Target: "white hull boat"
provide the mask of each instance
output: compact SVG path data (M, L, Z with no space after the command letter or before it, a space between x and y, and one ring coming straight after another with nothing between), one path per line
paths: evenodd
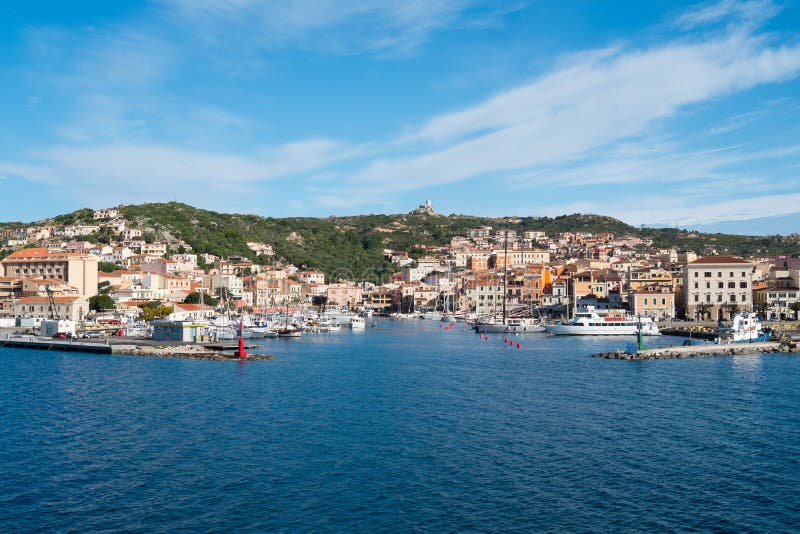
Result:
M599 316L590 306L588 312L578 313L570 323L564 324L551 324L545 325L546 330L552 334L561 335L636 335L640 329L642 335L651 336L661 335L657 325L648 317L636 317L629 315L615 315Z
M499 321L478 322L475 327L477 332L482 333L536 333L545 332L546 329L539 319L528 318L508 318L505 322Z

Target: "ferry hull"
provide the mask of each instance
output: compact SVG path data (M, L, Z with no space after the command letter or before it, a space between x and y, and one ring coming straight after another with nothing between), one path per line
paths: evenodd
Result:
M638 328L635 326L613 326L597 327L573 325L546 325L546 330L555 335L592 335L597 336L618 335L633 336L637 334ZM651 330L646 328L642 330L642 334L646 336L653 336L662 335L656 330Z

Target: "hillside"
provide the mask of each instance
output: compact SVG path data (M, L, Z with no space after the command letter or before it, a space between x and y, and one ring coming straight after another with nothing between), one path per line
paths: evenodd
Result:
M327 218L294 217L276 218L242 214L225 214L196 208L182 203L170 202L123 207L122 213L134 226L143 230L147 239L178 238L190 244L195 252L216 254L221 256L242 255L264 263L270 262L270 257L253 258L253 253L245 245L246 240L272 244L277 258L283 258L299 267L320 269L330 276L360 279L382 279L395 268L381 256L383 248L394 248L413 252L416 245L442 245L448 243L452 237L465 234L470 227L488 225L498 229L506 220L462 215L437 216L417 215L373 215ZM634 235L653 238L656 247L675 247L704 254L712 247L719 253L743 255L799 254L800 245L796 236L740 236L724 234L705 234L675 229L636 228L611 217L592 215L575 214L555 217L514 217L508 219L509 230L540 230L550 234L561 232L610 232L616 235ZM83 209L36 223L41 224L89 222L92 210Z

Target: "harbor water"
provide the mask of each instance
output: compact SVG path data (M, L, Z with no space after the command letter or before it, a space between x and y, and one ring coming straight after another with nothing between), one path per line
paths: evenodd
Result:
M797 531L800 518L800 357L785 354L632 362L592 359L589 354L633 346L634 338L576 338L532 334L513 337L520 349L504 344L502 334L484 340L460 323L447 332L435 321L379 322L377 328L262 341L263 350L279 356L275 360L239 363L0 349L0 532L125 530L130 531L519 531ZM646 338L650 347L682 342L682 338Z

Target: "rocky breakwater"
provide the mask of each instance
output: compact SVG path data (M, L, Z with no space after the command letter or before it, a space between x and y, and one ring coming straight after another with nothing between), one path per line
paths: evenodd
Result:
M263 360L274 359L275 357L271 355L261 354L250 354L245 358L241 359L230 353L209 350L203 346L193 345L158 346L140 345L117 345L113 347L113 354L123 354L141 356L203 360L223 361L240 360Z
M788 342L761 342L757 343L739 343L715 345L672 346L659 348L646 349L633 353L622 350L593 354L592 357L608 359L629 360L643 360L687 358L752 354L777 353L795 353L799 351L797 344Z

